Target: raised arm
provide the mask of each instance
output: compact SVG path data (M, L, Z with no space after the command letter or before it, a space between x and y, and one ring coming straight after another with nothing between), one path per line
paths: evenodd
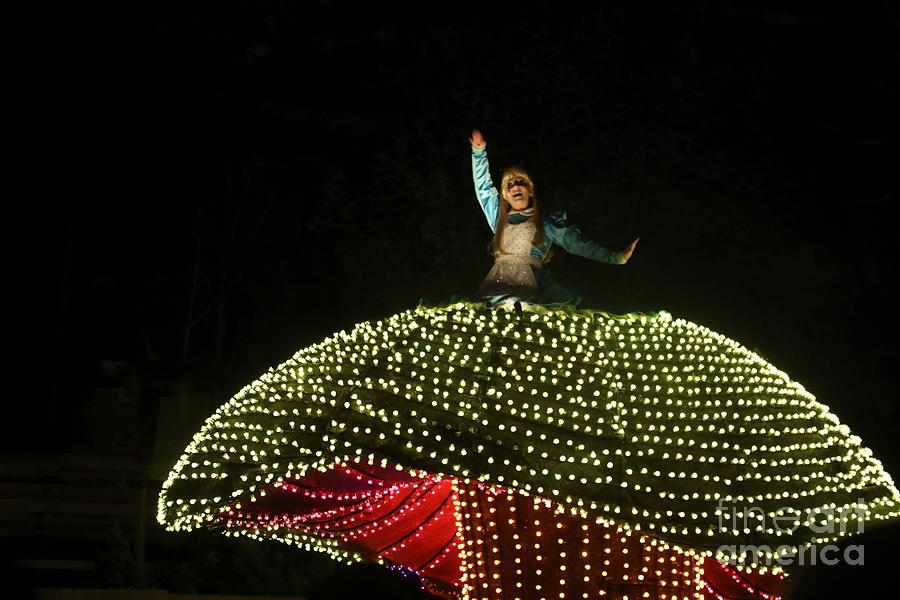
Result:
M483 210L488 223L492 231L496 231L499 208L499 194L491 179L485 141L480 131L474 128L470 140L472 151L472 164L473 178L476 196Z
M564 248L567 252L609 264L624 264L630 259L639 238L632 241L626 249L621 252L614 251L592 240L586 238L577 226L568 223L565 212L560 211L548 215L545 221L545 234L550 241Z

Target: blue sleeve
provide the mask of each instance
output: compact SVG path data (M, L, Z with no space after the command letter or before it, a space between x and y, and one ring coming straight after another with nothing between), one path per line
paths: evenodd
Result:
M585 238L580 229L576 226L568 223L565 212L561 211L548 215L544 221L545 234L549 241L560 246L568 252L593 260L609 264L623 264L621 260L621 253L613 251L592 240Z
M486 150L472 151L472 161L473 177L476 196L484 212L485 216L492 231L496 231L497 222L499 210L499 197L498 192L492 182L489 170L489 165Z

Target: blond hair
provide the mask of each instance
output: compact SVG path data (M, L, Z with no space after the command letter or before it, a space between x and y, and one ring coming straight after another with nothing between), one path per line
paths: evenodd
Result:
M502 249L502 241L505 228L507 224L510 205L506 198L506 185L510 179L521 179L525 181L528 190L531 206L533 210L532 217L536 227L536 233L532 241L532 247L540 247L544 242L545 237L541 213L534 187L533 181L525 170L517 166L513 166L504 170L501 179L498 220L495 234L491 244L493 255L505 254Z

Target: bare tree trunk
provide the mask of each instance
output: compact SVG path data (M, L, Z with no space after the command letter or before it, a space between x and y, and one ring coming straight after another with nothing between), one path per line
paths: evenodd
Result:
M199 257L198 255L195 259L191 289L189 295L187 317L183 338L181 356L181 361L183 364L186 360L190 344L192 331L194 324L194 305L198 287L199 269ZM197 253L199 255L199 249Z
M216 323L214 345L214 361L216 365L220 365L224 354L224 343L226 324L226 316L225 312L227 291L223 282L220 286L219 292L213 300L216 319Z
M205 279L201 281L200 277L201 269L202 223L202 213L198 209L197 220L197 235L195 251L195 256L191 286L188 298L188 304L187 317L182 341L181 360L182 365L186 361L189 352L193 329L202 319L209 310L205 310L195 317L195 307L198 293L206 283Z

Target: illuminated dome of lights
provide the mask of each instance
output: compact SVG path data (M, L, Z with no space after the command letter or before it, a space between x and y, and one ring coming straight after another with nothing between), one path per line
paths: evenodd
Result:
M614 315L599 311L524 305L521 311L462 302L440 307L421 306L377 322L362 323L300 351L241 390L209 418L169 474L160 494L158 520L173 531L210 527L231 535L269 538L328 553L342 561L370 560L417 573L431 592L449 597L496 598L615 598L776 597L779 569L759 569L812 544L825 544L855 530L856 523L888 519L900 515L900 495L880 463L833 413L784 373L739 344L704 327L669 315ZM753 557L736 549L750 543L760 551ZM795 528L778 525L798 516Z

